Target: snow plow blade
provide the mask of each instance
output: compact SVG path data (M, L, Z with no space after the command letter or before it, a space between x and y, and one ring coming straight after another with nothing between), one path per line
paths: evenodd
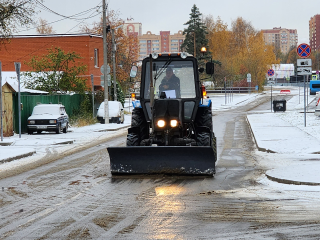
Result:
M215 173L215 154L211 146L197 146L191 147L187 146L159 146L155 147L145 146L130 147L109 147L107 148L110 158L110 166L112 174L162 174L185 175L206 175L213 176Z

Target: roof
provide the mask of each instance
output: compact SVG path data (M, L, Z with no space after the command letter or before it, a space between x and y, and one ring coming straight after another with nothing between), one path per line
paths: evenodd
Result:
M15 92L19 92L19 90L16 72L11 72L3 71L1 72L2 78L2 86L7 83ZM20 92L24 92L38 94L48 94L48 92L44 91L30 89L24 88L22 84L20 86Z
M45 37L76 37L83 36L94 37L103 38L103 36L98 34L86 33L80 33L76 34L47 34L29 35L13 35L9 38L28 38Z
M16 92L14 88L7 82L6 81L3 85L2 83L2 87L6 85L10 88L12 92Z

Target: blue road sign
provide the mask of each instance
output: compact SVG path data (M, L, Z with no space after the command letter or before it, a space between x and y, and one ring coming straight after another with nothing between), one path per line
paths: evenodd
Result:
M273 76L274 74L274 70L273 69L269 69L268 72L268 76Z
M297 48L297 53L300 57L305 58L310 56L311 52L311 48L308 44L304 43L300 44Z

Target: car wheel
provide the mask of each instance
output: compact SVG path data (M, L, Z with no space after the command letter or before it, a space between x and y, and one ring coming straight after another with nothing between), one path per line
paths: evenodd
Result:
M37 134L41 134L42 131L41 130L37 130Z
M61 124L59 124L56 130L56 134L59 134L61 131Z
M33 131L32 130L28 130L28 134L31 135L33 134Z
M67 133L68 125L68 123L67 123L65 128L63 128L63 133Z

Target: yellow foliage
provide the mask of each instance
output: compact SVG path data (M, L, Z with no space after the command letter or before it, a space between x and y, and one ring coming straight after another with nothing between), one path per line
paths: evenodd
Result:
M263 34L260 32L255 30L250 23L241 18L236 19L232 24L232 29L231 31L227 29L227 25L218 17L216 21L209 19L206 20L209 34L208 33L209 48L213 59L222 62L221 67L216 67L215 75L218 79L224 79L225 76L230 80L239 81L246 78L247 73L251 73L252 81L253 85L259 85L260 89L263 85L267 71L271 66L273 64L278 64L279 62L274 53L274 47L270 45L265 45L263 38Z

